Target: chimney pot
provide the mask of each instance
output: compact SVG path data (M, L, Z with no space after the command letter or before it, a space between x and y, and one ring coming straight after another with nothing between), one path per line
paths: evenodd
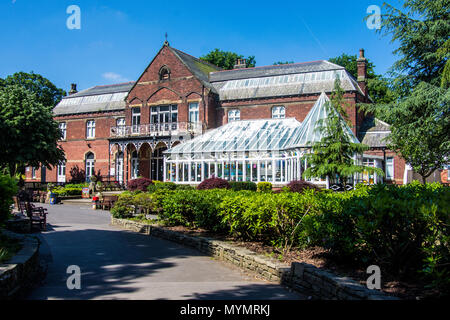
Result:
M242 59L238 58L236 61L236 64L234 65L234 69L242 69L247 67L246 64L246 59Z
M70 95L74 94L78 92L77 89L77 85L73 83L71 85L71 90L69 91L69 95Z

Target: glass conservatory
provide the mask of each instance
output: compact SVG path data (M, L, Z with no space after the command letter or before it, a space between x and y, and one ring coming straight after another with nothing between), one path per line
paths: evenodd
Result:
M322 138L320 131L316 129L320 119L326 118L329 112L325 105L329 100L325 93L322 94L302 123L293 118L279 119L244 120L231 122L219 128L211 130L202 135L184 143L180 144L165 152L164 167L164 180L182 184L197 184L210 177L218 177L232 181L270 182L274 184L286 184L293 180L300 180L303 172L308 166L306 160L302 159L303 155L309 151L312 144ZM353 142L360 143L348 126L346 129ZM325 184L326 180L317 179L312 182Z

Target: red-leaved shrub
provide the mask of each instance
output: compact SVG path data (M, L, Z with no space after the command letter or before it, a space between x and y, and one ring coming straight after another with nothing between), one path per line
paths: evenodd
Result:
M321 189L312 183L302 180L294 180L296 181L292 181L287 185L290 191L292 192L301 193L307 189L312 189L318 191Z
M197 188L199 190L221 189L230 189L231 187L228 181L224 179L218 178L214 177L216 178L213 178L207 179L200 183Z
M128 182L127 189L130 191L138 191L136 190L145 191L143 192L147 191L148 186L154 183L153 182L153 181L147 178L139 178L137 179L131 180Z

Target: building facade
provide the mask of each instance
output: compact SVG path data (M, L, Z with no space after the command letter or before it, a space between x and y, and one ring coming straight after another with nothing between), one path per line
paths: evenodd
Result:
M104 181L115 181L122 183L141 176L156 180L176 181L184 171L174 169L176 155L171 151L199 140L202 136L236 121L253 123L266 119L289 127L297 122L299 128L322 96L329 97L333 90L335 80L338 76L345 93L346 109L351 125L349 129L354 138L372 147L360 160L367 165L380 167L387 173L383 181L400 184L405 182L405 161L386 148L385 138L389 135L389 125L362 112L356 104L371 102L367 89L366 75L367 62L362 49L358 61L358 78L356 79L344 68L324 60L313 62L251 68L245 68L245 61L238 61L234 70L224 70L172 47L166 41L136 82L105 86L98 86L77 92L75 87L54 109L55 120L59 122L63 135L60 143L66 154L66 161L51 170L39 168L26 168L26 182L45 182L66 183L87 180L93 175L101 176ZM210 166L208 170L198 170L206 164L198 161L189 161L188 183L198 183L212 175L218 176L219 171L225 173L225 168ZM254 163L244 161L239 175L239 163L236 176L229 173L237 169L229 162L228 173L224 178L250 180L245 166L249 166L250 177L255 174L253 169ZM370 183L381 181L381 177L367 175L361 178ZM299 174L293 163L285 162L281 170L291 170ZM272 182L287 183L287 178L277 181L274 174ZM289 174L292 180L296 175Z

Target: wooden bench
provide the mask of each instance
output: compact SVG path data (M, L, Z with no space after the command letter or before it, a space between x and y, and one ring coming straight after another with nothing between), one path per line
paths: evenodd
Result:
M46 230L46 217L48 213L46 208L34 206L31 202L19 202L19 211L23 214L21 215L26 215L30 220L30 230L32 230L34 224L35 225L39 225L40 230Z
M104 210L110 210L114 204L118 199L118 196L103 196L103 198L101 202L100 203L101 208Z

